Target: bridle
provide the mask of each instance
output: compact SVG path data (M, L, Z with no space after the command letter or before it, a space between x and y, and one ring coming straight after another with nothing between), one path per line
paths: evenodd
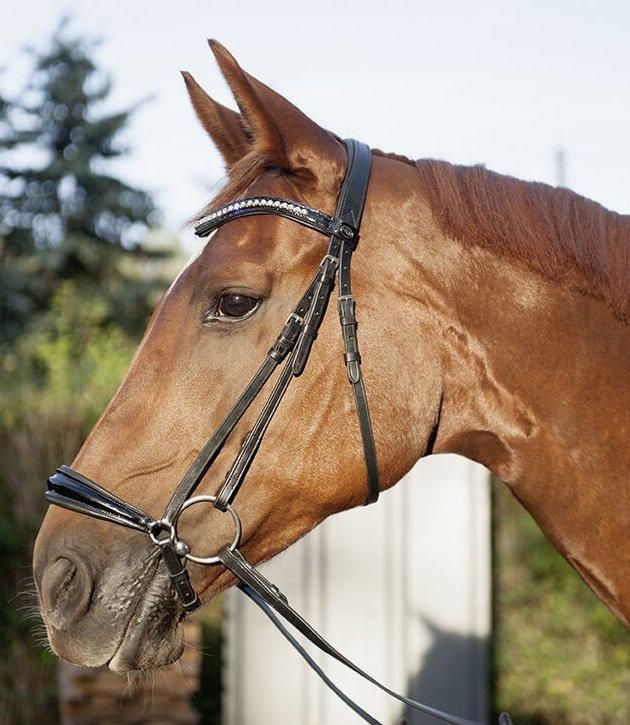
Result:
M339 277L339 313L345 348L344 356L348 377L354 393L368 476L367 504L376 501L380 492L374 439L360 363L354 301L351 288L351 259L358 240L358 232L368 187L371 159L369 147L354 140L345 141L348 165L334 217L296 202L269 196L244 198L210 213L197 222L194 233L203 238L229 221L252 215L271 214L289 219L329 237L328 248L313 279L267 353L263 362L225 418L192 463L174 492L161 519L156 520L65 465L49 479L46 497L50 503L142 531L160 548L175 588L185 610L192 611L200 605L182 560L209 565L220 563L236 568L241 529L239 518L231 506L259 449L266 431L292 380L303 372L327 309L335 278ZM235 536L231 545L214 556L203 557L192 554L187 544L177 536L177 520L186 508L201 502L212 503L214 507L231 515L235 526ZM281 372L254 425L247 435L216 496L192 496L241 418L280 365Z
M161 519L157 520L111 493L68 466L62 466L48 480L47 501L52 504L145 533L159 549L175 590L185 611L192 612L200 603L186 568L187 561L205 565L223 564L240 580L239 588L253 600L328 686L367 723L380 724L336 686L279 619L273 610L321 650L404 704L449 723L469 725L473 722L412 700L391 690L373 678L335 649L294 610L280 591L247 562L238 548L241 537L241 524L232 504L258 451L264 436L292 380L303 372L327 309L336 277L339 287L338 310L344 345L344 358L348 379L353 391L367 472L368 488L365 504L375 502L380 494L375 445L365 388L362 377L354 299L351 288L351 262L359 237L359 230L369 183L371 152L367 145L351 139L344 141L347 157L347 168L334 217L291 200L265 196L243 198L206 215L196 224L195 233L202 238L232 220L252 215L269 214L284 217L329 237L328 247L315 276L266 355L265 359L227 415L193 462L174 492ZM235 530L233 541L212 556L195 555L177 533L178 518L187 507L205 502L231 516ZM272 375L281 366L281 370L269 397L231 466L217 495L192 495L213 463L231 433ZM508 725L509 717L503 714L499 722Z

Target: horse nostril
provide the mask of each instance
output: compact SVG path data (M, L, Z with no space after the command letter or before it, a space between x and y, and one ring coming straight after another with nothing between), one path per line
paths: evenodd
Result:
M91 597L93 584L92 577L86 563L80 559L75 560L64 557L60 557L44 571L41 586L41 593L42 605L49 623L57 629L63 629L77 620L87 612Z

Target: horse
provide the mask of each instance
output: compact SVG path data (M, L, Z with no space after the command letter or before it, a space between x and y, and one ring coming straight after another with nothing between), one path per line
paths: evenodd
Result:
M630 624L630 382L630 219L568 190L430 159L414 161L400 155L371 150L371 171L353 270L364 379L369 395L380 491L393 487L422 456L454 452L485 465L512 490L556 547L603 602L625 623ZM119 496L155 513L163 509L177 484L232 406L309 282L327 247L318 233L274 215L250 215L216 229L159 302L125 378L75 458L72 467ZM158 667L175 661L183 651L180 621L185 611L174 594L165 566L147 536L53 506L46 513L33 550L34 577L51 648L62 658L89 667L106 666L119 673ZM332 319L324 318L302 378L287 391L246 478L236 506L242 525L241 551L255 565L275 556L331 515L365 503L368 473L343 361L344 348ZM234 111L213 100L187 71L182 74L195 114L226 163L227 181L216 197L193 221L205 220L217 208L244 197L288 198L333 216L347 166L346 145L276 92L245 71L222 45L212 40L209 45L240 110ZM208 506L193 506L184 513L179 525L197 551L218 552L232 536L229 518ZM259 411L249 408L199 485L202 492L214 495ZM189 565L190 579L203 604L238 581L229 567Z

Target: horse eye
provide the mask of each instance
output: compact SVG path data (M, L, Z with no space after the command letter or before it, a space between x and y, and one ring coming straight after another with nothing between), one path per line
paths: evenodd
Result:
M220 318L241 319L250 315L256 310L260 303L260 299L243 294L237 293L226 293L219 298L214 317Z

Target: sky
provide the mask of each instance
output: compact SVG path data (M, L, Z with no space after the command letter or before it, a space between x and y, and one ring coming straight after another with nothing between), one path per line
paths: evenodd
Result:
M373 146L416 158L432 157L465 164L482 163L499 172L555 184L558 180L557 150L564 149L566 185L616 211L630 214L630 3L625 0L515 0L496 2L369 0L358 2L253 2L249 0L67 0L24 0L0 3L0 89L16 93L29 68L22 50L26 44L41 48L63 12L73 17L71 28L82 36L103 38L95 57L115 82L109 108L118 109L150 95L152 99L136 115L126 137L134 152L115 166L125 179L153 192L164 213L164 223L191 244L191 231L181 229L184 221L205 204L223 177L222 161L192 113L178 69L188 69L214 98L228 105L234 104L205 41L210 36L222 42L248 71L276 89L322 125L343 136L353 136Z

